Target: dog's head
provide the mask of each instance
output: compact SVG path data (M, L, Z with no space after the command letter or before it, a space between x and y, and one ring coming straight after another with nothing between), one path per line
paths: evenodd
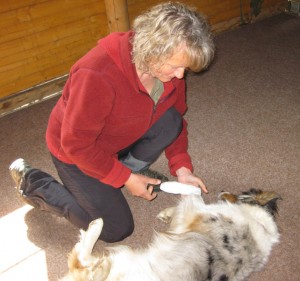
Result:
M280 195L275 192L265 191L264 191L257 189L250 189L250 190L239 195L235 195L228 192L221 192L218 197L219 200L227 201L231 203L242 204L242 203L261 206L262 207L274 217L276 213L277 215L278 210L277 201L278 199L282 199Z

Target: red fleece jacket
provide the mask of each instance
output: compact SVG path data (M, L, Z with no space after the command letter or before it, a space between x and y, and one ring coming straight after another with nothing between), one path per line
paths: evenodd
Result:
M46 136L46 142L51 153L65 163L74 164L86 174L95 178L102 182L117 188L122 186L130 176L131 171L118 160L117 153L130 145L140 138L162 115L168 109L173 106L183 115L186 111L185 92L185 81L174 78L173 80L164 84L164 91L156 106L139 81L134 65L131 60L131 48L130 39L133 35L132 31L125 33L113 33L100 40L97 46L90 51L71 68L70 74L62 93L50 116ZM186 121L180 135L165 151L171 173L175 175L176 170L183 166L192 170L191 159L187 152L187 138Z

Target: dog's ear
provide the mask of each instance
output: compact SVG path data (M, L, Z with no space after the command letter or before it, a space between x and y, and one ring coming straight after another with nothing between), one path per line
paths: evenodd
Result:
M267 192L263 192L259 193L256 195L255 196L256 201L262 206L263 206L274 200L277 201L278 199L282 199L280 195L278 193L274 192L270 192L266 191Z
M274 192L262 192L262 193L257 195L256 198L257 202L262 206L273 216L278 213L278 209L277 202L278 199L282 200L282 198L278 193Z
M277 205L277 201L278 199L282 199L280 195L278 193L270 191L264 191L257 189L252 189L247 192L245 192L241 195L238 196L239 201L243 202L241 203L246 203L255 205L259 205L265 208L270 214L274 216L277 212L278 208Z
M278 193L274 192L265 191L265 192L259 189L250 189L249 191L245 192L243 192L243 194L237 196L228 192L221 192L218 197L218 199L232 203L245 203L253 205L258 205L263 207L264 208L273 216L277 213L278 209L277 202L278 199L282 199L280 195Z

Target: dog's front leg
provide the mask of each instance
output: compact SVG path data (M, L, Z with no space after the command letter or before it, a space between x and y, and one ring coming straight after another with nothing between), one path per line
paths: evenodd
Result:
M157 218L164 222L165 223L169 223L172 218L174 214L176 207L170 207L168 208L167 208L161 211L157 216Z

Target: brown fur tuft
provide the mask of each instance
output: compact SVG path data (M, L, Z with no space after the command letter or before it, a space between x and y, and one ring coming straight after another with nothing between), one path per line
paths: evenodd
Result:
M236 203L238 200L237 196L233 194L226 192L222 192L219 197L220 201L221 200L227 201L231 203Z
M260 193L255 196L255 200L259 203L259 205L263 206L265 205L272 200L277 199L282 199L280 195L275 192L263 192L261 193Z
M74 248L70 254L69 253L68 261L68 265L71 270L72 268L72 271L77 270L79 270L85 268L81 263L79 259L78 258L78 254L76 250Z
M203 216L200 214L198 214L194 216L192 221L187 226L187 231L190 232L190 231L195 232L205 232L205 228L203 224L204 220Z

